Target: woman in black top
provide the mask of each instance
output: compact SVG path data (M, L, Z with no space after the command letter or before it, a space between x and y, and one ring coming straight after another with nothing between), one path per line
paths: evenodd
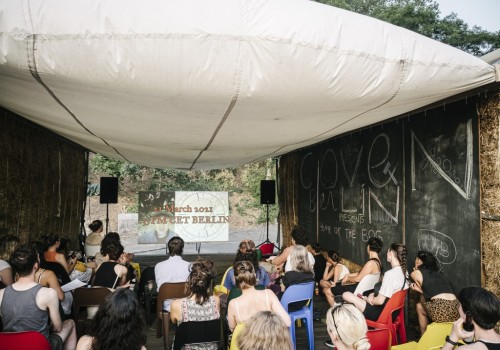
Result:
M418 251L415 263L414 271L411 274L411 278L414 282L410 287L421 294L420 302L416 306L421 334L424 333L430 321L435 322L454 322L459 316L458 309L459 305L458 301L448 281L439 270L437 260L432 253L425 251Z
M113 289L125 285L127 278L127 267L122 265L117 262L123 252L123 246L119 243L107 245L107 253L110 261L103 262L98 268L95 275L93 286L107 287Z

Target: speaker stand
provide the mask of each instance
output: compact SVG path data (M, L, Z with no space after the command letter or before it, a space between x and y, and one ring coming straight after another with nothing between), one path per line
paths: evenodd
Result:
M109 203L106 203L106 221L105 219L106 223L106 236L108 233L109 217Z
M263 245L266 244L272 244L278 251L280 250L278 246L269 240L269 204L266 204L266 228L267 226L266 233L266 240L258 245L257 246L256 248L258 248Z

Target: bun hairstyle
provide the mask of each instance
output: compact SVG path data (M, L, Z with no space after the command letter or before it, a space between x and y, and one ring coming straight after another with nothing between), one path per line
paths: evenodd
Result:
M88 225L89 229L93 232L95 232L101 228L102 226L103 228L103 224L101 220L95 220L90 224Z
M383 244L382 240L377 237L370 237L367 242L367 246L369 247L369 250L374 252L378 253L382 250Z
M370 343L366 337L367 327L366 321L364 315L353 304L342 304L332 308L327 311L327 329L329 334L335 335L338 340L348 347L350 347L356 350L370 350Z
M191 270L188 279L188 287L191 294L195 296L195 300L197 304L201 305L213 294L212 283L216 275L216 271L214 267L214 263L212 261L203 259L199 259L191 264L190 269Z
M235 263L233 267L236 285L236 287L242 290L247 289L253 286L255 286L256 282L256 277L255 270L252 263L248 261L240 261Z

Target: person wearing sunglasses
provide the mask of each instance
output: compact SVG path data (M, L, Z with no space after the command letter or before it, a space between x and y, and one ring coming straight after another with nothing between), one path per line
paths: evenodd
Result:
M364 316L353 304L340 304L331 308L327 312L326 320L328 333L332 341L324 343L330 347L340 350L366 350L370 349L370 344L366 336L367 326Z

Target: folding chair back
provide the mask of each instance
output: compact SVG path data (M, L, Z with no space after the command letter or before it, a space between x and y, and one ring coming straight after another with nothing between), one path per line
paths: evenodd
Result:
M164 341L164 349L169 350L169 334L170 316L170 312L163 309L163 301L169 299L176 299L183 298L189 296L189 292L188 287L186 282L180 282L178 283L163 283L158 291L156 312L157 316L157 338L161 337L163 333Z
M179 325L176 332L174 343L174 350L180 350L184 345L191 344L197 344L218 343L220 349L222 347L223 341L221 334L221 319L213 319L215 320L203 321L194 321L184 322Z
M94 287L90 288L82 287L73 290L73 310L76 327L77 335L79 337L84 336L85 326L92 321L87 319L87 307L99 307L104 301L106 297L112 293L110 289L103 287Z
M296 349L295 328L295 320L300 319L306 319L309 350L314 350L313 314L313 299L315 283L314 281L307 283L292 285L286 289L280 301L285 310L287 311L291 319L290 333L294 347ZM295 311L289 311L290 304L302 301L307 301L308 303L300 309Z

